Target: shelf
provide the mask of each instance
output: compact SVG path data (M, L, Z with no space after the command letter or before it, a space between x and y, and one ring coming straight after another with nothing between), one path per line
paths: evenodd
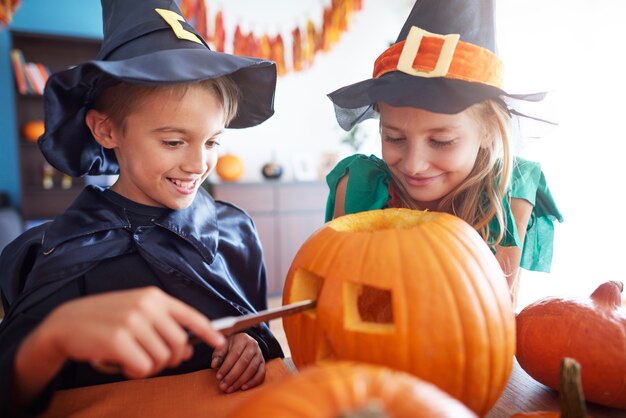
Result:
M72 186L68 189L62 189L63 174L56 170L52 170L52 188L44 190L44 167L47 163L38 146L37 142L25 140L21 135L21 130L24 123L34 120L44 120L44 99L42 95L34 94L18 94L16 89L15 99L16 119L16 137L21 180L21 208L22 216L25 221L45 219L50 219L64 211L80 192L84 185L84 179L72 179ZM11 48L21 49L26 62L42 63L54 72L60 71L82 62L94 59L99 50L101 41L97 39L65 36L16 31L11 31Z

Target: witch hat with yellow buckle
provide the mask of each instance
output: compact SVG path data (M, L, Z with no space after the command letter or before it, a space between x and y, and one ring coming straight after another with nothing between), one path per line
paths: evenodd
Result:
M377 116L374 106L376 102L384 102L393 106L411 106L438 113L455 114L474 104L490 99L495 100L511 110L504 98L538 101L544 97L545 93L529 94L509 94L503 90L503 65L496 53L495 28L495 0L417 0L396 41L376 59L372 78L338 89L328 95L335 106L335 113L340 126L349 131L359 122Z

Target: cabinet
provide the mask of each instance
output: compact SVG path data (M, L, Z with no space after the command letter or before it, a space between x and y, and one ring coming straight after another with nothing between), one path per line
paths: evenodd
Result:
M324 224L325 209L328 187L324 182L267 182L265 183L225 183L213 184L209 189L215 199L232 203L245 210L255 222L263 248L268 278L268 294L273 295L282 294L284 281L292 261L299 248L310 235Z
M52 183L48 188L44 188L44 172L45 160L36 143L22 138L21 127L27 122L35 120L43 120L43 96L35 94L20 94L16 87L15 92L16 127L20 176L21 206L22 217L25 221L51 218L61 213L76 197L84 185L83 179L64 179L61 173L55 170L50 171ZM26 61L45 64L53 73L94 58L99 50L101 41L96 39L68 37L24 32L11 32L12 47L21 50Z

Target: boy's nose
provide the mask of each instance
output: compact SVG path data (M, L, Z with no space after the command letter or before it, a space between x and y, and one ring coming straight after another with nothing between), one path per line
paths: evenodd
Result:
M182 165L182 169L187 172L192 173L204 173L207 169L208 165L210 161L210 153L205 150L198 151L197 150L187 153L186 157Z

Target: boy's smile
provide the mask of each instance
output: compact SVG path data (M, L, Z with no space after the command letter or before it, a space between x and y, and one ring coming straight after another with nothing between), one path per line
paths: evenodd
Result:
M120 177L111 189L138 203L153 206L181 209L190 206L199 187L216 164L217 156L218 139L224 128L224 113L222 105L212 92L198 85L190 85L188 89L182 94L166 90L158 90L139 101L140 105L126 117L124 127L113 126L111 136L115 152L120 168Z

